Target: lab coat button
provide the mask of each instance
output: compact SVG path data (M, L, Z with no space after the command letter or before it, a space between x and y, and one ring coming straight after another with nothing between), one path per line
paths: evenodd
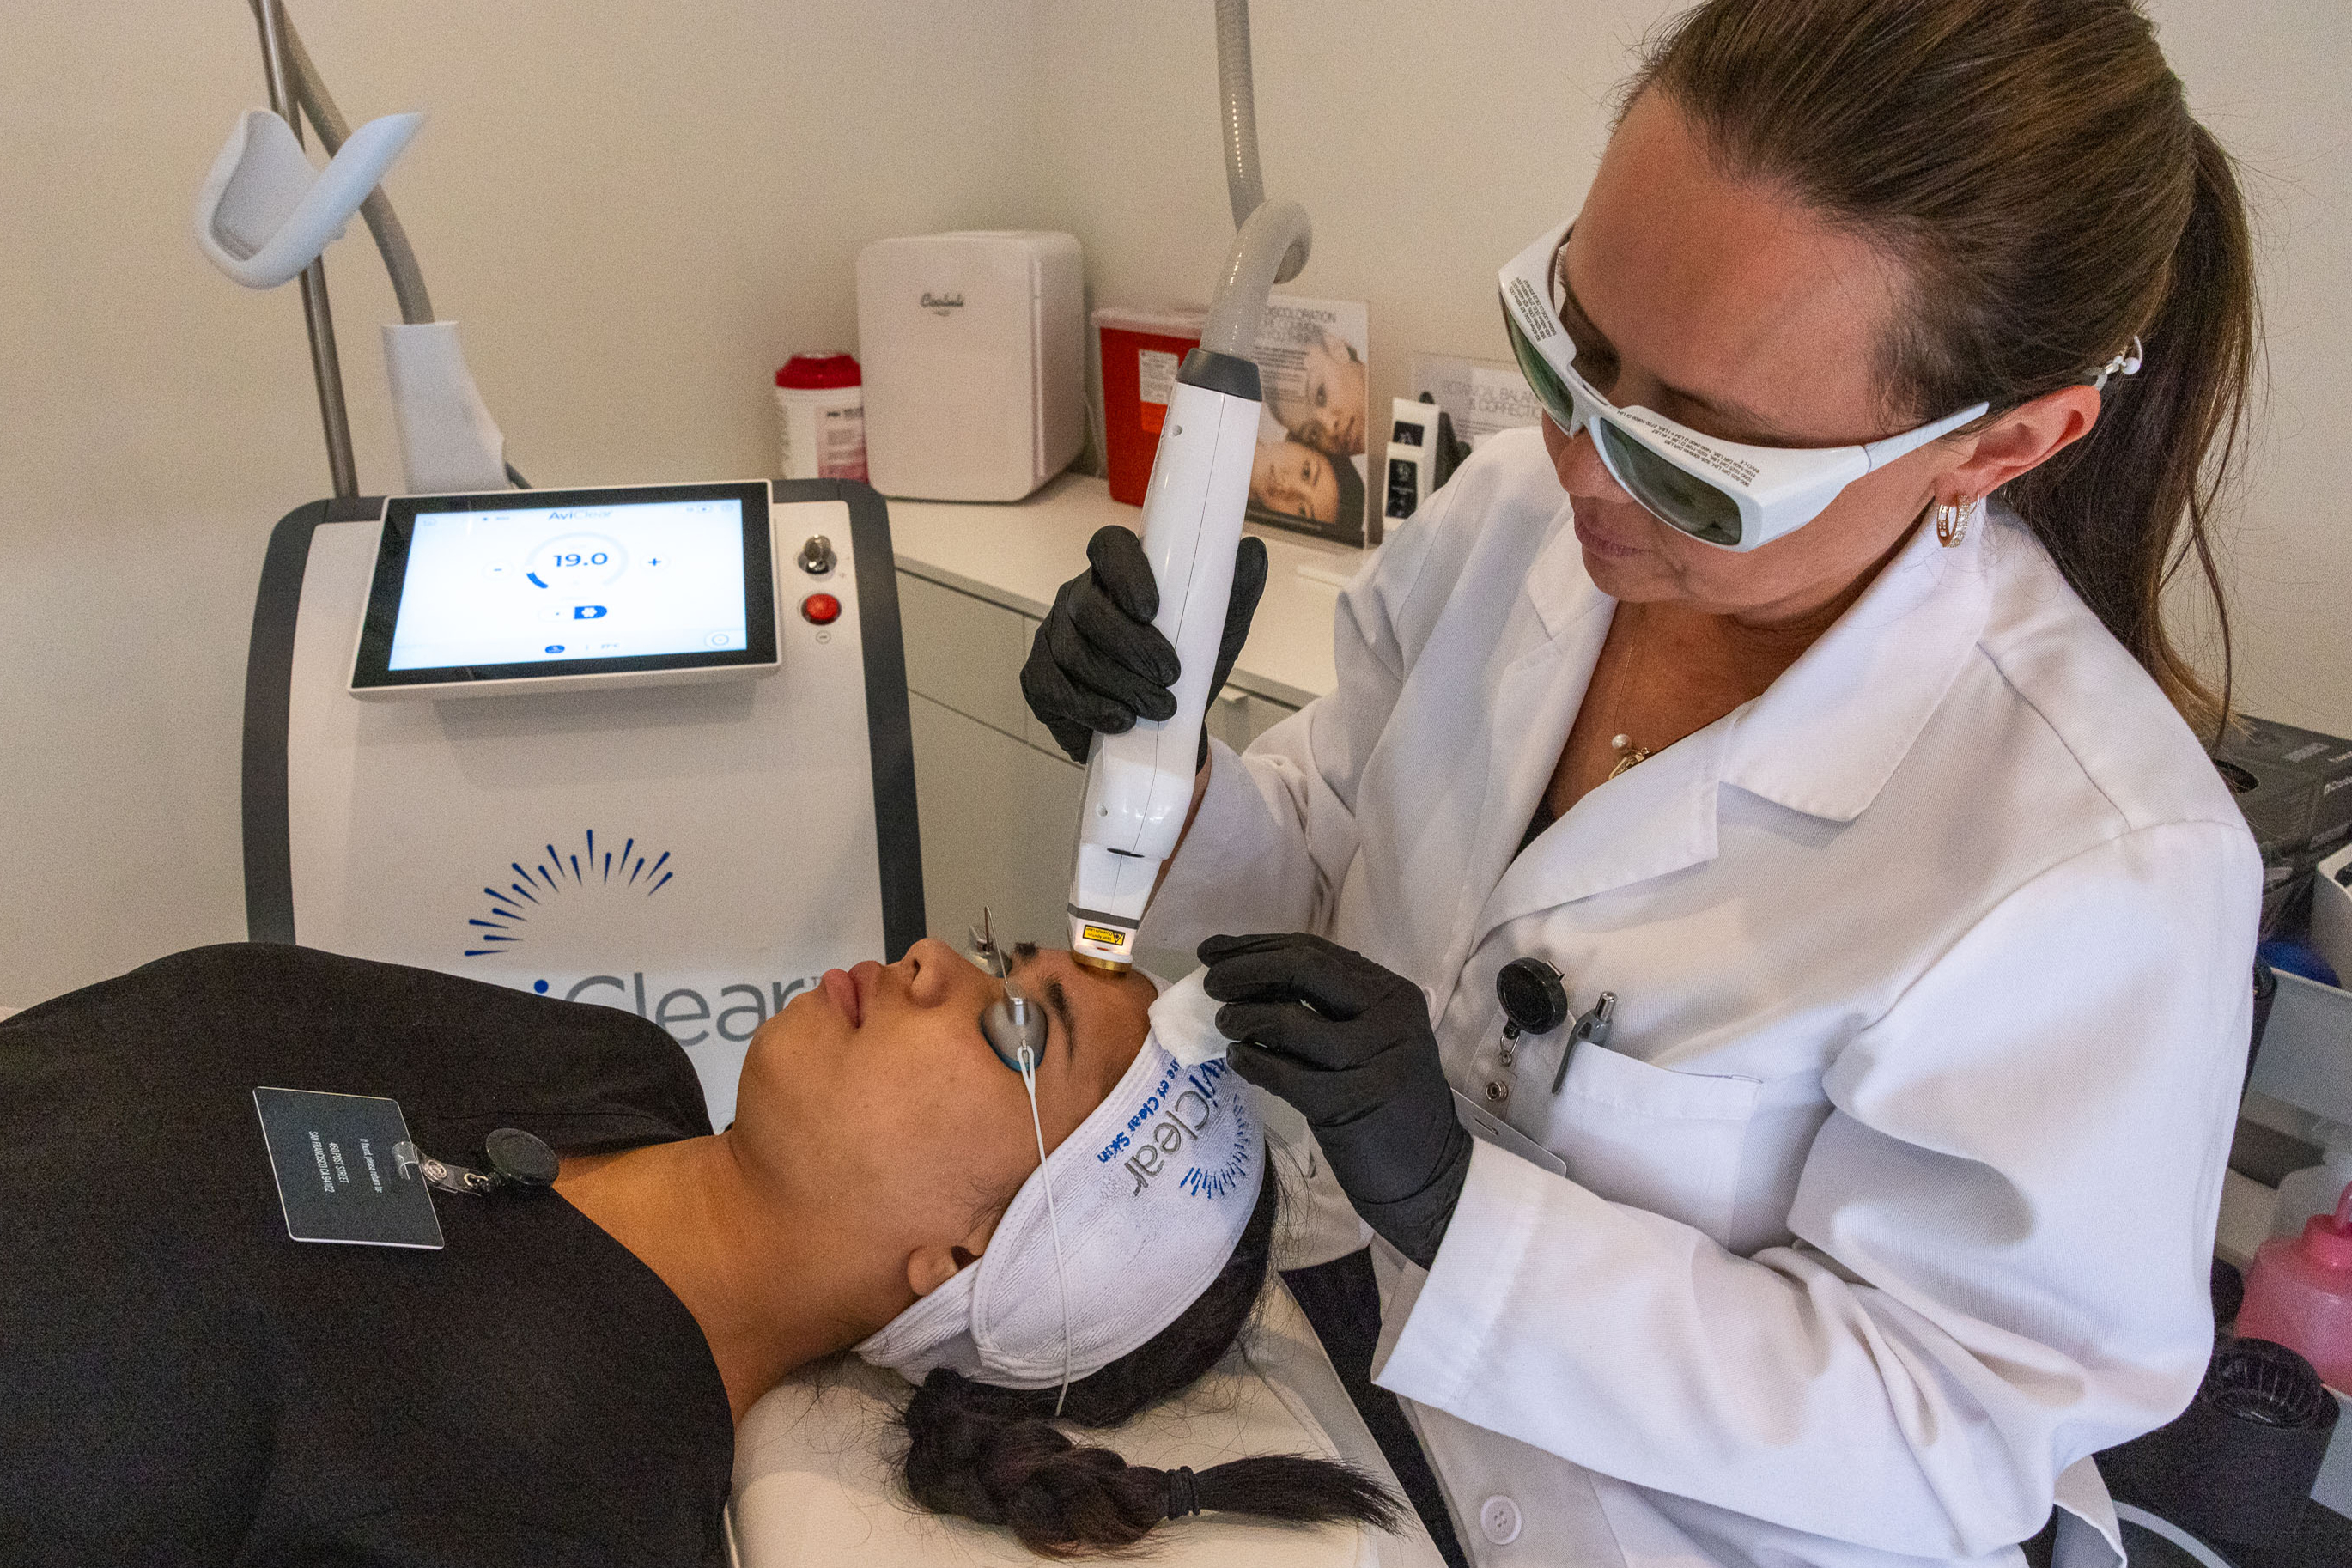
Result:
M1518 1538L1522 1523L1520 1511L1515 1501L1507 1496L1495 1494L1482 1503L1478 1516L1481 1531L1490 1542L1498 1545L1509 1544Z

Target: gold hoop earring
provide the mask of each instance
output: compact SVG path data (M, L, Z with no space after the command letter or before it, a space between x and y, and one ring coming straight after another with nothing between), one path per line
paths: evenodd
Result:
M1937 503L1934 509L1935 528L1940 545L1947 549L1958 547L1965 539L1974 501L1964 498L1950 503Z

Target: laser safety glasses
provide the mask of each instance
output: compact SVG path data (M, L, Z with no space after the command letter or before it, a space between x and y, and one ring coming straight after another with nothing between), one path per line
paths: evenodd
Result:
M1847 484L1987 413L1983 402L1906 433L1861 446L1811 448L1771 447L1727 442L1698 433L1641 406L1617 407L1575 371L1576 345L1563 325L1555 291L1556 258L1571 225L1564 222L1532 243L1497 275L1507 335L1523 374L1555 423L1570 436L1590 426L1599 454L1611 475L1654 517L1703 542L1737 552L1749 551L1793 531L1818 516Z

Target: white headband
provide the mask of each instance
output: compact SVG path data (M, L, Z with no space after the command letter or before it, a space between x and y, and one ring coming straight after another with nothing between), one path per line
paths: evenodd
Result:
M1068 1371L1073 1379L1096 1372L1150 1341L1188 1309L1225 1266L1255 1207L1265 1172L1264 1139L1237 1078L1223 1060L1183 1065L1150 1037L1116 1088L1018 1189L983 1255L853 1349L860 1358L916 1382L943 1365L982 1383L1016 1389L1056 1387L1065 1373L1065 1322L1045 1192L1049 1178L1057 1205L1068 1310Z

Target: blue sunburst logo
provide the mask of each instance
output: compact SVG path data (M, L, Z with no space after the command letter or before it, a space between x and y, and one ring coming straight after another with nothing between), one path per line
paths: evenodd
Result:
M563 896L590 890L651 897L673 881L670 851L639 850L632 836L616 853L607 846L600 851L593 829L584 830L584 851L565 853L549 841L529 867L518 857L508 868L514 879L503 889L487 885L481 889L489 901L482 915L467 920L466 957L493 956L515 951L525 942L533 915L545 916Z

